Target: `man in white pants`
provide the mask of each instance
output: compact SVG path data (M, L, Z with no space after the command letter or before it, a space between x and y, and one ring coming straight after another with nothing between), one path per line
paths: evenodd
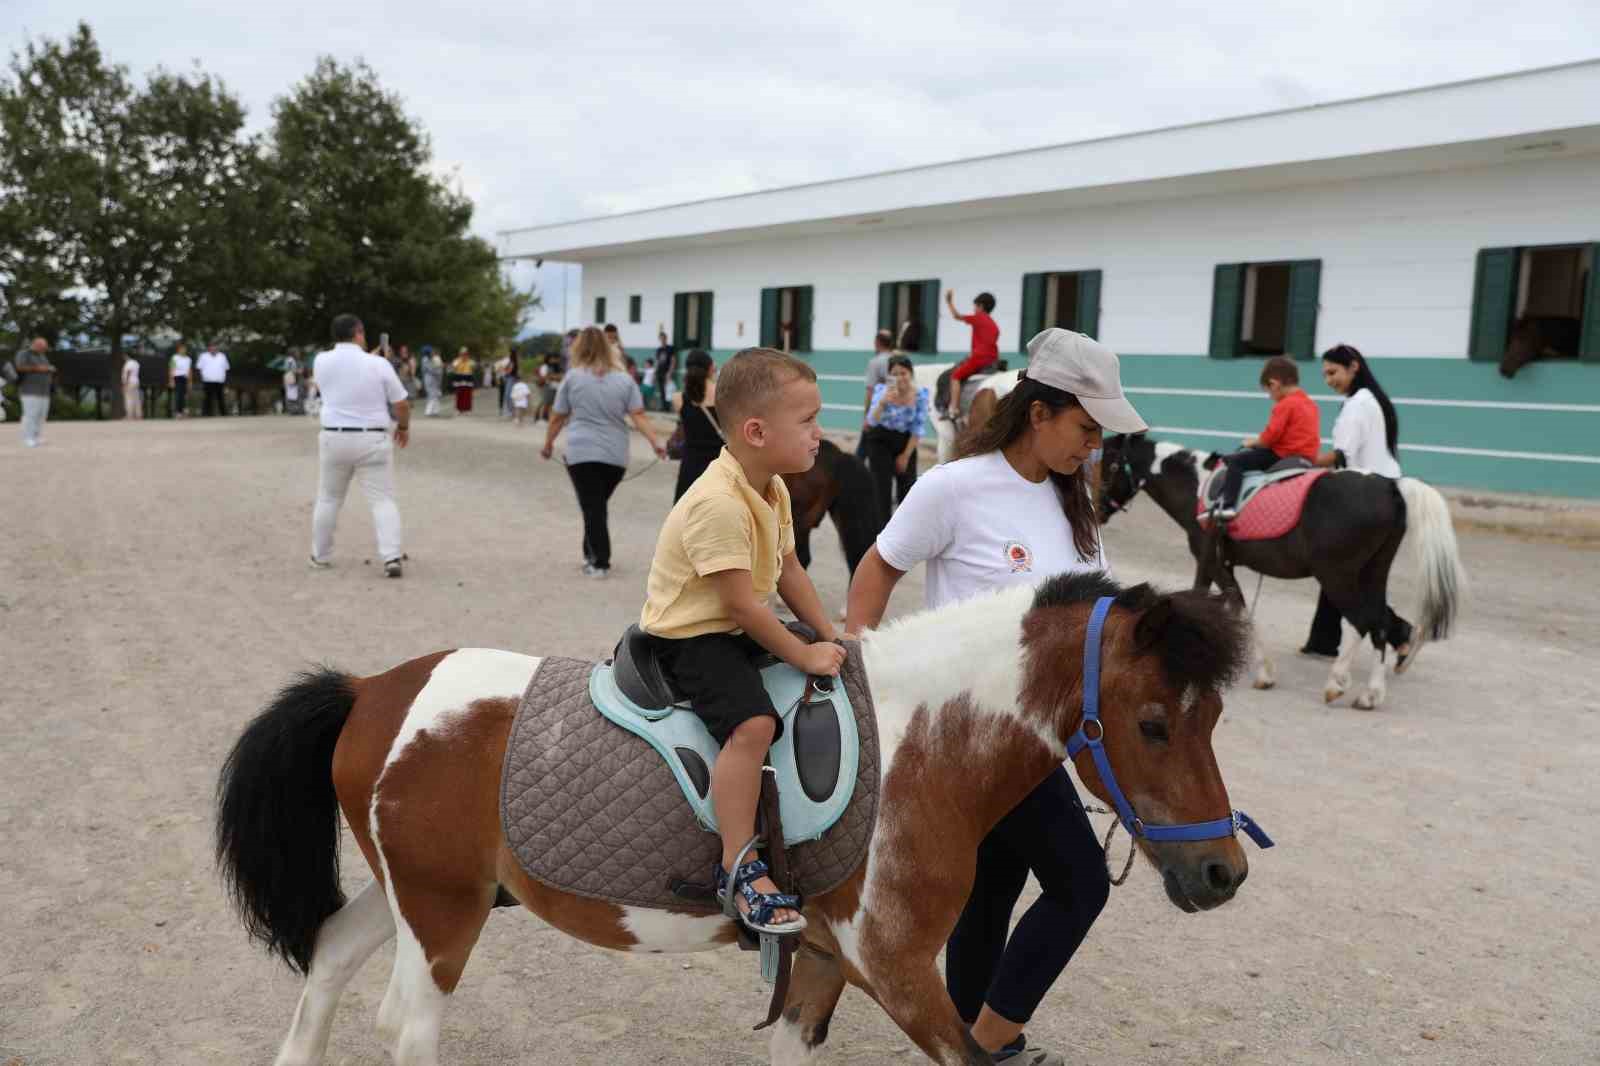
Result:
M42 337L35 337L28 348L16 354L14 364L19 380L17 389L22 410L22 437L24 445L31 448L42 445L42 432L50 409L52 380L57 371L47 356L48 342Z
M315 569L329 568L337 517L353 475L359 479L372 509L379 550L387 577L402 577L401 517L394 496L394 447L408 444L410 409L405 389L387 358L366 352L364 326L356 316L342 313L332 321L334 347L315 356L312 373L322 395L319 442L320 472L318 493L313 515L313 540L309 564ZM391 404L395 425L391 442L389 427Z

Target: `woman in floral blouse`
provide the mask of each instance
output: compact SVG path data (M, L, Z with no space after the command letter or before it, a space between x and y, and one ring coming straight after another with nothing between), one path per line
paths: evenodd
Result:
M874 480L882 516L886 521L890 513L890 487L893 482L897 489L895 499L904 499L916 479L917 448L927 422L930 400L928 388L916 388L912 361L904 355L896 355L889 360L887 382L876 386L871 398L863 441L865 457Z

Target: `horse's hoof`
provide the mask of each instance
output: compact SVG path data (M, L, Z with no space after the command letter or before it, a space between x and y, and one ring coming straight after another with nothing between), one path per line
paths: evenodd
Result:
M1332 704L1344 695L1344 689L1329 686L1325 688L1323 695L1326 704Z
M1375 710L1377 706L1376 700L1370 694L1364 694L1357 697L1352 704L1353 709L1366 711Z
M1253 687L1257 690L1269 690L1275 688L1277 682L1273 679L1256 678L1253 682Z

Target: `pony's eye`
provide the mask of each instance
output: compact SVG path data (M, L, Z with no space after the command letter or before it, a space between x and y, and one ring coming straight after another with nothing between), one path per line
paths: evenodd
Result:
M1168 730L1165 722L1152 720L1140 721L1140 732L1147 739L1164 742L1169 740Z

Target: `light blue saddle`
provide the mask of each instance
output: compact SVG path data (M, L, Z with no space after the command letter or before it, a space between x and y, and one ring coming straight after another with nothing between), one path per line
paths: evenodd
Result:
M1249 471L1243 477L1240 494L1235 509L1241 512L1256 494L1270 485L1303 475L1317 468L1303 459L1292 458L1282 460L1268 471ZM1205 510L1220 499L1226 467L1219 463L1204 486L1201 510Z
M860 740L854 709L844 685L831 678L812 679L784 663L774 661L760 670L768 693L784 724L783 734L769 752L769 763L777 778L780 816L786 845L815 840L836 823L848 807L856 785L860 756ZM634 628L620 643L613 661L596 665L589 677L589 698L603 717L650 743L672 771L700 825L710 833L718 831L710 797L710 777L720 749L698 717L683 704L675 702L651 651L653 639Z

